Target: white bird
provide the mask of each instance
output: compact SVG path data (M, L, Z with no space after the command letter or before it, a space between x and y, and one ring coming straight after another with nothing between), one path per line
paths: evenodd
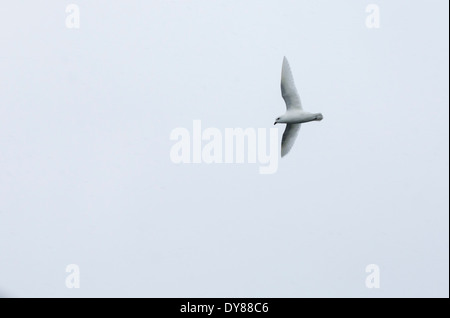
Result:
M287 109L285 114L277 118L276 119L274 125L278 123L287 123L282 139L281 156L283 157L291 150L300 129L301 124L304 123L314 121L321 121L324 116L320 113L310 113L303 110L298 92L295 86L294 80L287 57L284 57L282 68L281 85L282 96L286 104Z

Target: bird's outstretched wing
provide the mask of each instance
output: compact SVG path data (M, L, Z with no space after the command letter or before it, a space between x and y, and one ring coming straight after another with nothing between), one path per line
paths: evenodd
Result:
M294 144L301 126L301 124L287 124L284 132L282 138L281 153L281 157L283 157L290 151Z
M281 82L281 88L282 96L285 101L287 109L288 111L292 108L297 109L302 109L301 101L295 85L294 79L291 71L289 63L286 57L284 57L282 69Z

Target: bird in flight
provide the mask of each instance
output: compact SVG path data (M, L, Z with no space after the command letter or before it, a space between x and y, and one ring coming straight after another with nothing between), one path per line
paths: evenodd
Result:
M302 123L314 121L321 121L324 116L320 113L312 113L304 111L300 99L299 95L295 86L294 80L289 63L286 57L284 57L282 66L281 87L282 96L286 104L287 109L285 114L277 118L276 119L274 125L278 123L283 123L287 124L282 138L281 155L283 158L292 148L299 131Z

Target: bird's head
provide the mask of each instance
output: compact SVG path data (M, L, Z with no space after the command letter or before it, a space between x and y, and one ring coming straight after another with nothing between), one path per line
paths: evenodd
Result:
M281 122L282 118L280 117L279 117L275 119L274 125L276 125L276 124Z

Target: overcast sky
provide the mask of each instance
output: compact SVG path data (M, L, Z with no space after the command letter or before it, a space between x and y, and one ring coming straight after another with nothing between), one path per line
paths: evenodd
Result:
M80 29L66 27L66 1L27 1L2 1L0 13L0 296L22 297L449 297L449 83L448 0L349 1L212 0L192 1L72 1L80 8ZM324 113L324 121L305 124L291 152L280 161L276 174L260 175L257 164L173 164L169 155L174 142L168 138L176 126L192 130L193 120L201 120L203 127L273 128L274 119L286 111L279 85L283 55L289 59L305 110ZM380 29L366 27L366 6L372 2L380 6ZM365 268L374 263L380 268L380 289L367 289ZM69 263L80 268L80 289L68 289L65 283ZM279 124L279 139L284 128Z

